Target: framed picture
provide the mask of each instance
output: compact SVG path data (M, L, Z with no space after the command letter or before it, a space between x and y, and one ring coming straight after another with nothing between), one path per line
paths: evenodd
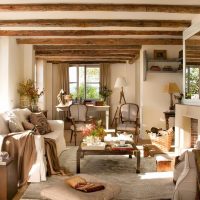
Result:
M154 50L154 59L158 59L162 60L167 59L167 50Z

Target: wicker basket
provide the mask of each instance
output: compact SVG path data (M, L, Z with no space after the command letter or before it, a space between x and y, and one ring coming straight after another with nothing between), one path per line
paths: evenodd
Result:
M169 151L171 147L172 143L173 136L173 132L161 131L162 132L160 136L155 136L151 133L149 134L152 144L155 145L163 151Z

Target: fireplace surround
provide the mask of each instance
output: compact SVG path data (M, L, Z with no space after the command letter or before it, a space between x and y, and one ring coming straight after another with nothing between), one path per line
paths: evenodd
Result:
M175 125L175 153L178 155L185 149L191 148L194 142L194 137L193 138L191 133L192 125L192 121L194 121L197 123L197 127L196 132L197 130L197 136L195 136L196 138L200 139L200 106L196 105L176 104L176 108Z

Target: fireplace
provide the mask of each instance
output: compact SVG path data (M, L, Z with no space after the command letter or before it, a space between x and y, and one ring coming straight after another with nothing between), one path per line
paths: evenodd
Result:
M191 118L191 147L194 148L195 143L196 145L196 141L198 138L198 119Z
M189 105L177 104L176 107L175 126L175 150L176 154L180 154L183 150L189 148L194 147L195 141L196 143L197 138L200 138L200 106Z

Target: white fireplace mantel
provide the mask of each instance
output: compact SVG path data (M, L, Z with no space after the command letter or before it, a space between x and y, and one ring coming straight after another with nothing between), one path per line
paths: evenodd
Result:
M197 119L198 121L198 139L200 136L200 106L193 105L177 104L176 103L176 107L175 126L175 152L178 156L184 149L186 149L191 147L191 118Z

